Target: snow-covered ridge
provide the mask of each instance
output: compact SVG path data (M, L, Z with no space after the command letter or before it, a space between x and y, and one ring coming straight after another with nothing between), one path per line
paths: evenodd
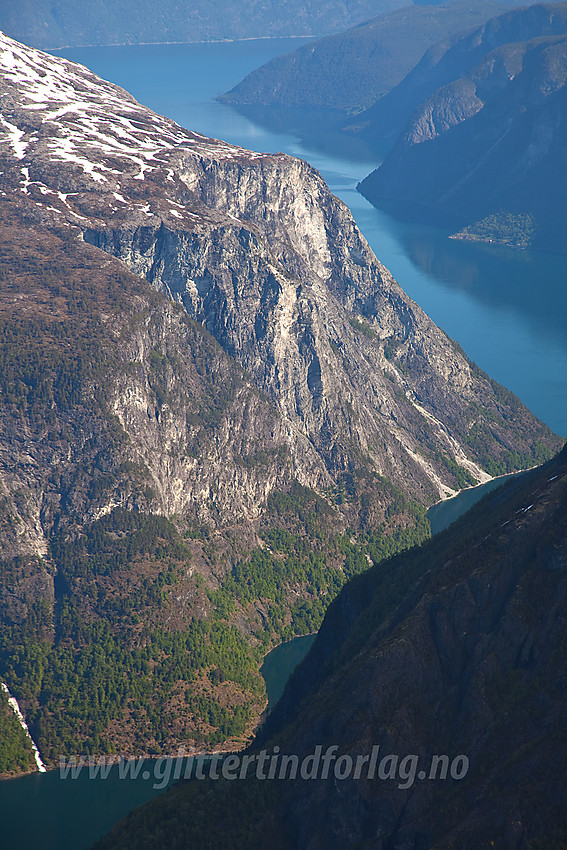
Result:
M103 80L82 66L23 45L0 33L0 154L10 154L24 166L36 157L56 163L67 163L82 170L85 176L104 188L115 191L122 177L143 181L148 172L165 166L172 151L183 150L220 159L245 155L247 159L262 156L220 141L210 139L183 129L171 120L158 115L137 103L135 99L121 88Z

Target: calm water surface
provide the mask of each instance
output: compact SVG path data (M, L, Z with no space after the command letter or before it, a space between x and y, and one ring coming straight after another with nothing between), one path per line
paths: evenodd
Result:
M501 486L511 478L525 474L520 472L498 477L478 486L465 489L455 496L440 502L430 508L426 514L430 522L432 534L436 534L444 530L476 504L482 498L493 490Z
M79 772L76 778L61 778L58 770L40 773L0 782L0 847L12 850L86 850L110 831L113 825L133 809L144 804L163 791L171 781L182 775L186 768L186 760L179 761L179 773L175 775L177 760L148 760L139 768L137 779L120 777L118 766L113 767L105 779L90 777L87 768ZM261 671L266 683L269 708L273 707L280 697L290 675L307 653L316 636L309 635L294 639L277 647L266 656Z
M290 675L307 654L316 636L313 634L296 638L280 645L271 651L265 658L260 671L265 681L268 695L268 709L272 708L280 698Z
M235 85L246 73L277 54L297 48L303 41L295 39L268 40L214 44L75 49L58 52L131 91L138 100L190 129L261 151L282 151L308 160L322 173L336 195L345 200L379 259L385 263L411 297L489 374L515 392L538 415L557 432L567 437L567 258L549 254L524 252L452 241L439 229L400 223L373 207L355 191L356 185L378 162L357 143L339 144L331 136L307 142L304 116L295 129L289 115L273 115L269 121L256 119L216 102L213 97ZM85 850L119 818L157 793L151 780L118 780L116 773L108 780L60 780L56 771L0 783L0 832L3 846L16 850L44 847L48 850ZM305 638L284 647L267 659L265 672L273 703L297 660L306 650Z

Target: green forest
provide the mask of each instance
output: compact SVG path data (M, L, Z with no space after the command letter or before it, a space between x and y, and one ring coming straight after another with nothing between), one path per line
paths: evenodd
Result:
M415 524L377 531L337 534L332 529L333 511L321 497L297 484L290 493L274 493L270 498L265 523L260 530L261 546L235 560L217 589L210 587L198 574L192 577L192 591L198 602L173 629L169 624L173 600L187 582L187 569L193 558L188 543L214 554L211 538L202 529L181 529L163 517L116 509L72 539L55 535L49 555L57 569L54 607L42 600L28 603L28 615L22 622L3 628L0 640L1 675L24 708L30 729L46 762L56 762L60 754L119 752L122 745L136 754L171 752L179 745L211 747L232 739L242 743L265 703L265 688L259 670L264 654L279 642L318 630L327 607L345 581L392 554L426 539L430 529L423 510L415 507ZM0 764L0 771L5 772L18 756L15 744L10 745ZM2 578L9 583L14 564L3 563ZM207 616L196 614L204 604ZM258 618L258 605L265 614Z
M3 774L17 774L35 769L35 762L30 740L22 728L8 702L8 697L3 688L0 688L0 769Z

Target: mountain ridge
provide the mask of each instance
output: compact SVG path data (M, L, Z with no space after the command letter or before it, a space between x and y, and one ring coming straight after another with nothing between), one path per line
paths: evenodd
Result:
M313 847L406 848L495 847L501 850L563 846L565 838L564 727L567 679L562 649L565 638L565 491L567 454L564 450L549 463L493 491L451 527L422 545L378 566L349 583L330 607L313 647L288 684L280 711L277 706L248 754L294 753L299 759L330 751L351 763L377 746L391 776L371 779L355 775L299 779L183 782L152 804L128 815L96 848L136 850L152 846L158 834L177 850L198 843L205 848L241 846L291 848ZM417 767L430 764L436 753L461 754L468 760L465 775L434 781L418 774ZM401 773L401 758L415 759L413 776ZM400 766L400 774L392 777L392 763Z
M193 748L234 746L246 742L264 706L265 694L258 670L261 658L276 642L316 630L326 606L349 576L427 536L424 506L464 485L545 458L561 442L508 392L484 375L410 299L375 258L348 211L307 163L279 154L259 154L188 131L138 104L129 94L76 65L2 38L0 44L3 83L0 194L4 210L2 295L5 315L1 457L3 548L2 675L22 706L44 759L51 764L61 753L122 751L135 754L171 752L182 742Z
M566 216L562 198L565 151L563 119L565 95L565 61L567 20L565 4L549 5L542 4L502 14L465 37L434 46L400 85L360 118L369 122L364 134L377 132L386 119L395 135L396 129L402 133L381 167L363 180L358 188L372 201L390 199L406 215L420 216L420 209L433 211L456 230L456 237L501 242L519 247L533 247L563 252L563 232Z
M232 4L223 2L213 7L198 0L184 0L180 3L165 0L158 9L149 1L118 0L111 8L102 2L83 2L24 0L20 3L7 0L0 11L0 28L13 37L42 49L54 49L65 46L115 45L149 43L176 43L273 37L307 36L327 33L364 20L382 10L402 5L404 0L347 0L343 3L327 0L323 3L310 0L306 3L292 2L283 10L276 4L248 0L237 9Z
M228 92L219 96L219 100L238 107L246 105L297 108L313 108L337 111L335 122L338 128L344 122L339 113L357 113L369 108L398 84L419 61L428 47L440 39L475 26L509 6L490 2L473 4L451 3L443 5L414 5L384 13L349 30L328 36L288 54L276 57L252 72Z

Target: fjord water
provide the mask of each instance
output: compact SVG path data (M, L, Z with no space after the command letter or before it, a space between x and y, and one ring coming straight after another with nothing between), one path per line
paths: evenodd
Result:
M248 72L275 55L297 48L305 39L272 39L257 41L208 44L72 49L57 52L131 91L139 101L191 129L257 150L286 152L307 159L323 174L334 193L347 203L377 256L391 271L406 291L488 374L515 392L530 408L558 433L567 436L567 257L452 241L443 230L401 223L371 206L356 190L356 184L378 164L355 143L329 144L320 136L313 142L301 141L305 123L295 133L287 116L272 115L273 121L260 123L214 100L216 95L231 88ZM159 792L150 779L120 780L115 769L106 780L91 780L85 772L76 780L60 780L57 770L0 783L0 821L3 846L18 850L40 846L50 850L87 850L115 821ZM272 704L298 658L308 647L310 639L281 648L267 659L266 678Z
M307 654L315 639L315 634L295 638L276 647L266 655L260 671L265 681L268 698L267 710L271 710L278 701L291 674Z

